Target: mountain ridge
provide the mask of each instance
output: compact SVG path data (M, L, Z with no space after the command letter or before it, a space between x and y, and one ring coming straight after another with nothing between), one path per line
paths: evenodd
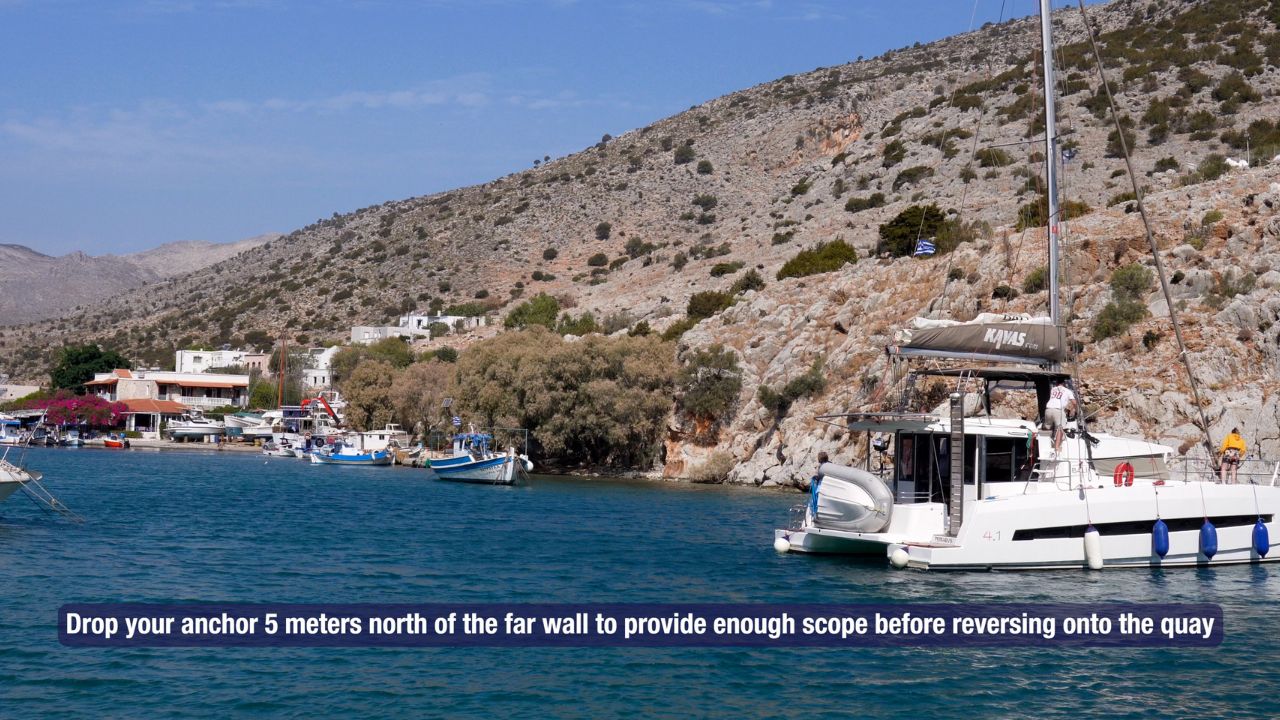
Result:
M0 326L13 325L52 318L74 308L110 298L116 294L157 281L193 272L280 237L280 233L269 233L229 243L216 243L208 241L176 241L134 253L93 255L77 250L58 256L49 255L20 244L0 244L0 286L6 290L0 297Z

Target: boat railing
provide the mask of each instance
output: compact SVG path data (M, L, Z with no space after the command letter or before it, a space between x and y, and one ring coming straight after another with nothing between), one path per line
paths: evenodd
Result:
M789 510L788 529L795 531L802 530L805 526L809 504L805 503L792 506Z
M1173 458L1168 461L1171 479L1184 482L1189 482L1199 479L1204 479L1221 482L1220 465L1201 454ZM1254 457L1245 457L1241 462L1235 473L1235 484L1280 485L1280 460L1272 458Z

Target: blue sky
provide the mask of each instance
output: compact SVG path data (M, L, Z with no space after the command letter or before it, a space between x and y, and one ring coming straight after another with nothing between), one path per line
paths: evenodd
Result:
M292 230L336 212L488 180L530 166L535 158L558 157L724 94L772 79L966 31L993 19L1034 13L1033 0L738 0L314 0L305 3L286 0L0 0L0 243L17 243L49 254L130 252L177 240L231 241L265 232Z

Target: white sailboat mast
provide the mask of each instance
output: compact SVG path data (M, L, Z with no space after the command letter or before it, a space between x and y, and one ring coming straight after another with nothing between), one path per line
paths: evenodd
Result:
M1052 32L1051 0L1040 0L1040 8L1042 39L1042 63L1043 67L1046 146L1045 159L1046 167L1047 217L1049 263L1048 268L1050 317L1054 325L1062 325L1059 301L1059 246L1058 161L1060 155L1058 145L1054 91L1055 85Z

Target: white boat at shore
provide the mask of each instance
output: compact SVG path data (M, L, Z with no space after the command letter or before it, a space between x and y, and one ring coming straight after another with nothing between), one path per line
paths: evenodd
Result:
M527 455L517 454L512 447L503 452L494 452L490 446L494 438L488 433L469 432L456 434L453 441L453 454L443 458L432 458L427 461L427 468L431 477L445 481L480 484L516 485L526 483L533 466Z
M178 419L170 421L168 425L168 431L171 437L175 440L203 439L212 436L222 436L225 432L225 426L223 422L206 418L200 410L192 409Z

